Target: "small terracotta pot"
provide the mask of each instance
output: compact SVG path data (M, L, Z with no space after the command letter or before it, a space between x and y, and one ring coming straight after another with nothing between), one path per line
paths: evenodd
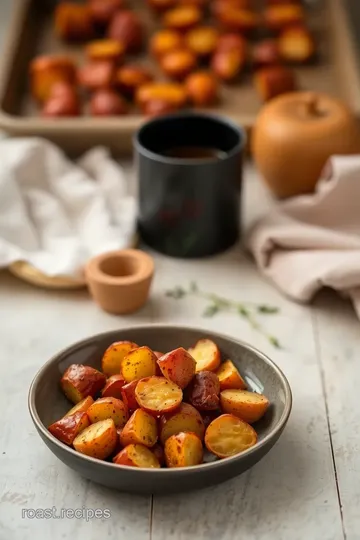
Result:
M133 312L141 308L147 300L154 272L154 264L153 259L143 251L132 249L109 252L98 256L91 259L86 266L85 273L88 286L91 294L95 302L105 311L114 314L124 314Z

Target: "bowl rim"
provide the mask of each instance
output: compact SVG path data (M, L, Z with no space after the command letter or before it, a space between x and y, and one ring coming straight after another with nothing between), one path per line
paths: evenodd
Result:
M249 344L234 337L204 328L170 324L142 324L96 334L77 342L63 349L51 357L37 372L31 383L28 394L28 407L31 418L37 429L44 437L64 451L77 458L85 460L89 465L106 466L110 470L135 471L151 474L164 474L177 476L183 472L205 470L214 471L256 453L270 442L277 434L281 435L290 415L292 407L292 393L290 385L282 370L268 356ZM54 437L43 423L40 418L35 405L35 398L39 382L44 372L49 365L59 362L62 358L81 348L90 344L96 339L112 335L120 330L125 331L140 331L149 329L158 330L165 329L183 331L208 332L210 339L228 339L245 348L259 357L274 370L282 384L285 393L284 410L276 425L261 441L257 441L255 445L239 454L214 461L197 465L178 468L135 468L97 459L78 452L71 447L66 445Z

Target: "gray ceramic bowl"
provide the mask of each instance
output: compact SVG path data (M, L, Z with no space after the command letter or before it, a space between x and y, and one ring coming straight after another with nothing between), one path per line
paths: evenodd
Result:
M83 476L96 482L122 491L145 494L154 493L163 494L201 488L222 482L240 474L254 465L267 453L279 438L286 424L291 410L292 400L291 391L287 380L279 368L266 356L247 344L214 332L182 327L149 325L114 331L94 336L69 347L50 359L39 371L32 382L29 393L29 408L32 419L43 441L60 460ZM103 352L113 341L128 340L165 352L181 346L188 348L198 340L205 337L213 339L219 347L223 358L232 358L251 389L263 393L269 398L271 405L263 418L254 426L258 434L258 441L256 445L243 453L226 459L214 461L197 466L174 469L142 469L116 465L110 462L105 462L82 455L59 441L47 431L47 426L64 415L71 406L60 390L59 383L62 374L71 363L87 364L99 368Z

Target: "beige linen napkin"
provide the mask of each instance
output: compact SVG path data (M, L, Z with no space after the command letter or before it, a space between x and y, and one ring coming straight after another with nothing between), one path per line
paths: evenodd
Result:
M330 159L318 183L315 194L300 196L278 204L276 208L256 223L248 233L247 244L253 254L260 269L282 292L292 299L301 302L309 302L317 291L324 286L330 287L351 298L360 318L360 155L356 156L335 156Z

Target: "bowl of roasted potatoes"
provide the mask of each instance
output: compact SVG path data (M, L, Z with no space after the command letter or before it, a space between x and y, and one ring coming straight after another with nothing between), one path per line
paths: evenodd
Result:
M29 410L37 431L47 446L60 460L83 476L93 481L125 492L140 493L170 493L202 488L225 481L249 469L267 453L279 438L288 420L292 403L291 389L285 375L267 356L239 340L210 331L166 325L150 325L123 329L96 335L72 345L54 356L36 374L29 391Z

